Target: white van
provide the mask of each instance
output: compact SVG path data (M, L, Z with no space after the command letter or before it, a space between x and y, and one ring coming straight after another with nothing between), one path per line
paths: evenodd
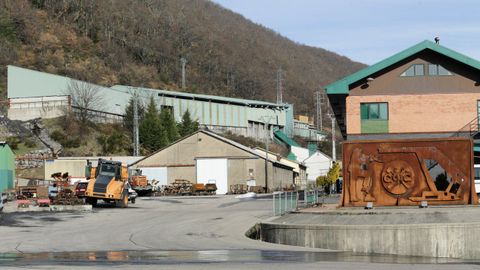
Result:
M480 194L480 164L475 164L474 167L474 177L475 189L477 194Z

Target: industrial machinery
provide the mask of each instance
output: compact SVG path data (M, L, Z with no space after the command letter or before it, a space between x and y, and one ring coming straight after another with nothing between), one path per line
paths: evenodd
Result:
M129 181L133 190L137 192L139 196L146 196L151 195L154 190L154 187L150 181L148 181L146 176L142 175L142 171L139 169L131 169L130 172L130 176Z
M475 189L473 173L473 140L466 138L440 138L435 139L419 139L360 141L345 142L343 146L343 173L344 177L341 202L341 206L366 206L368 202L376 206L441 205L453 205L478 204L478 199Z
M127 207L129 199L127 186L128 180L128 171L126 166L123 166L121 162L115 161L111 161L99 158L97 167L92 167L90 163L87 166L87 178L90 178L85 194L86 202L93 205L97 205L97 200L101 199L106 202L114 202L119 207Z

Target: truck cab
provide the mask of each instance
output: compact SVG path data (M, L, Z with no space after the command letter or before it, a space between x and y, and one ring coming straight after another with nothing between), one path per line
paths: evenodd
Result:
M128 179L128 172L126 166L123 166L121 162L102 159L98 159L98 164L96 168L92 168L90 163L87 166L87 172L90 171L86 178L90 178L85 193L86 202L91 204L96 205L98 199L101 199L106 202L115 202L120 207L127 207L129 199L128 196L128 189L126 186Z

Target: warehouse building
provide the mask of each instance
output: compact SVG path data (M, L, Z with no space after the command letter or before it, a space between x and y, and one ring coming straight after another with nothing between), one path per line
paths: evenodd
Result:
M14 188L15 170L15 156L11 149L5 141L0 141L0 193L6 190Z
M73 105L69 92L72 82L84 84L100 92L104 100L104 106L94 112L98 118L102 117L108 121L121 121L127 105L134 92L139 94L140 103L147 104L152 96L159 107L171 110L177 122L181 120L182 115L188 110L193 118L199 121L200 126L218 132L228 131L237 134L258 139L263 139L267 133L271 138L276 130L284 133L291 138L294 134L311 137L313 133L308 127L301 126L298 132L294 132L293 106L289 104L279 104L261 101L181 92L117 85L109 88L72 79L68 77L51 74L9 65L8 70L8 81L7 85L9 105L8 112L8 117L13 120L29 120L40 117L51 118L63 115L66 108Z
M208 183L214 181L218 187L217 194L227 194L232 186L238 184L247 184L261 186L270 191L278 190L285 187L290 187L294 182L294 168L260 154L252 149L207 130L201 130L193 134L183 138L160 150L132 164L131 167L141 169L148 179L154 179L159 181L161 185L171 184L177 179L184 179L196 183Z

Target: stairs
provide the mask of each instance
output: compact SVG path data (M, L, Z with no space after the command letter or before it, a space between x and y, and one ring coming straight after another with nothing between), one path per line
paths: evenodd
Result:
M480 138L479 133L480 135L479 124L479 118L477 117L468 123L463 127L451 136L454 137L469 137L475 140Z

